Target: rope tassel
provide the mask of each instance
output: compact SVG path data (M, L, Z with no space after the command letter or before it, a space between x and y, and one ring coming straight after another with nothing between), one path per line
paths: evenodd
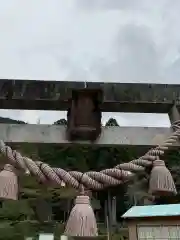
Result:
M65 230L65 235L75 237L75 236L86 237L94 237L98 236L98 233L96 220L94 212L90 204L90 201L89 196L77 196L75 201L75 205L72 210L69 217Z
M166 167L164 161L160 160L155 160L153 163L153 168L151 172L150 180L149 185L149 191L152 195L159 196L176 195L177 193L174 181L170 172Z
M18 198L18 179L16 174L15 169L12 165L8 164L6 164L3 169L0 173L0 199L3 200L1 199L17 200Z

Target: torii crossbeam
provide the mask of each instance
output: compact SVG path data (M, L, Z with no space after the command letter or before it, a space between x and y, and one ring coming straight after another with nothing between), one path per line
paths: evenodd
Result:
M178 108L180 108L180 85L164 84L152 84L130 83L113 83L91 82L86 82L86 89L102 89L104 96L104 100L101 106L102 112L133 112L156 113L168 113L172 106L174 101L175 101ZM79 89L84 88L84 82L47 81L26 80L22 80L0 79L0 109L15 109L38 110L55 110L64 111L68 109L69 105L68 100L71 96L72 89Z
M180 107L180 85L151 84L127 83L100 83L88 82L86 85L87 89L95 89L100 88L104 94L104 98L101 107L102 112L132 112L155 113L168 113L171 121L177 120L178 117L171 113L172 105L176 104L177 112ZM41 110L59 110L61 111L69 109L69 104L68 100L71 96L72 89L80 89L84 87L84 82L69 82L47 81L25 80L18 80L0 79L0 109L18 109ZM154 146L159 144L172 133L172 129L168 128L138 127L112 127L108 128L103 128L100 136L93 144L108 146L111 145L126 145L149 146ZM39 125L0 124L0 139L6 142L15 142L48 143L67 144L71 143L66 139L65 132L65 127L61 126ZM76 141L75 143L92 144L91 142L85 141L81 142ZM180 146L177 142L174 146Z

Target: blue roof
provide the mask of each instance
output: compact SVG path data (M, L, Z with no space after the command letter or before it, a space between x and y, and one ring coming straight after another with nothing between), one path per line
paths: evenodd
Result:
M180 216L180 204L169 204L165 205L158 205L140 206L134 206L127 211L122 217L125 218L135 218L146 217L163 216Z

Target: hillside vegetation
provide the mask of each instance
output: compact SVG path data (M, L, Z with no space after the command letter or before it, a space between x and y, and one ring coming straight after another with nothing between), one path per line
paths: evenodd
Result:
M0 209L0 239L17 239L19 240L24 239L24 236L34 236L41 231L55 231L57 235L63 231L63 225L67 218L73 204L73 200L77 193L74 189L62 188L53 188L49 186L44 186L37 182L34 177L20 176L20 186L19 201L12 202L10 201L5 201ZM145 153L145 149L140 150L135 148L110 147L92 148L88 146L71 147L54 145L36 145L24 144L13 146L23 154L37 160L43 161L53 166L60 167L69 170L78 170L83 172L91 170L99 171L106 168L110 168L120 163L129 161L137 157L141 153ZM131 206L135 204L143 204L143 197L147 190L148 186L148 180L147 176L138 176L134 181L114 188L98 192L93 192L92 205L96 213L97 221L103 225L105 221L105 212L104 214L105 202L108 194L116 197L116 217L114 220L114 232L118 229L116 223L121 222L121 215ZM179 151L174 150L168 152L164 157L167 161L168 166L171 170L179 193L180 186L180 177L178 173L180 171L179 162L180 156ZM22 124L25 123L7 118L0 118L0 123L14 123ZM106 125L111 126L118 125L115 119L110 119ZM61 119L54 123L65 125L67 120ZM100 226L101 234L105 234L105 228ZM46 225L44 221L50 221Z

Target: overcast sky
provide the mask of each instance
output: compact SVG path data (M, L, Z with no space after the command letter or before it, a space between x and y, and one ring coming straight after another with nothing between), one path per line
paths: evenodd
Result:
M0 78L11 78L51 80L84 81L140 82L159 83L180 83L180 33L179 29L180 15L180 1L178 0L106 0L32 0L28 1L20 0L0 0L0 29L1 33L0 42ZM120 125L132 125L165 126L170 124L167 116L149 115L142 116L138 114L105 114L103 120L104 122L109 116L116 117ZM40 117L41 123L52 123L66 114L58 112L54 112L50 114L46 112L1 110L0 115L17 119L23 120L30 123L36 123Z

